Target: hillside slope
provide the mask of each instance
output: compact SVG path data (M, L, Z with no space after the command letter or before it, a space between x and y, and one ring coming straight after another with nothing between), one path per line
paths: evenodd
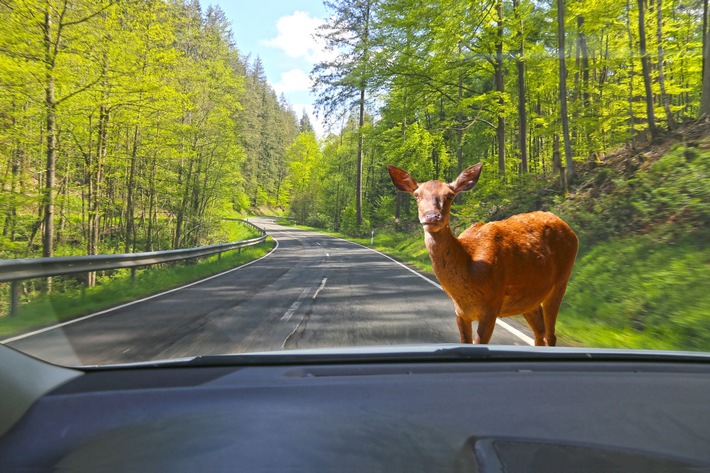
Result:
M710 351L710 212L710 126L706 123L687 126L661 143L635 150L623 149L596 162L586 162L582 169L580 183L569 198L550 209L568 221L580 237L581 249L560 316L559 326L562 333L590 346L694 350Z

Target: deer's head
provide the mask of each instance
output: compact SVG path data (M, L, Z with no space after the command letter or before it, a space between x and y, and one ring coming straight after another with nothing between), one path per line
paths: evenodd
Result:
M472 189L476 184L479 178L483 164L479 163L466 169L451 183L446 183L436 180L419 184L404 170L388 164L387 168L393 183L397 189L412 194L417 202L419 216L419 220L425 231L432 233L436 232L448 226L450 217L450 208L454 199L459 193Z

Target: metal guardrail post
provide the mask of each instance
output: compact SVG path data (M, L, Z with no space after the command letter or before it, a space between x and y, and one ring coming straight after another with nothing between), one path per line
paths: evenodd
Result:
M9 317L14 317L17 315L19 307L20 287L20 281L11 281L10 288L10 306Z

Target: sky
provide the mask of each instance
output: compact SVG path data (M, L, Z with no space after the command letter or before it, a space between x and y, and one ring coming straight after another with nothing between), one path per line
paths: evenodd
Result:
M251 55L251 61L257 56L261 58L268 81L279 96L282 92L300 119L305 109L319 137L323 135L323 126L316 118L313 112L315 97L309 91L311 83L308 77L314 64L323 58L324 51L313 38L313 34L318 26L323 23L327 14L321 0L200 0L204 11L208 5L218 5L225 13L232 25L233 36L241 56Z

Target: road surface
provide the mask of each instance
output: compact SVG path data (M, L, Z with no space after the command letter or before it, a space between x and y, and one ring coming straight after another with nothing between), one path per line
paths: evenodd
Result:
M203 355L301 348L459 342L453 310L453 304L436 282L375 251L347 241L316 233L277 225L270 219L252 219L254 223L265 228L278 244L275 250L263 259L192 285L33 334L5 341L8 345L48 361L68 365L87 365L138 362ZM527 345L531 334L522 317L514 317L497 326L491 344Z

